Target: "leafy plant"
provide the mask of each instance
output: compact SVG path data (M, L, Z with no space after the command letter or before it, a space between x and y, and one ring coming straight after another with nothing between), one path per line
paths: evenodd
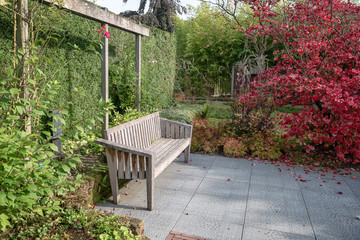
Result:
M203 110L198 111L195 115L195 119L208 119L210 115L210 106L207 104L205 104L202 109Z
M358 60L360 52L360 44L358 40L358 20L360 16L360 7L349 2L338 0L331 1L317 0L297 1L293 4L277 6L276 1L266 1L270 5L263 4L263 1L248 1L254 11L254 17L258 18L261 24L250 27L247 33L251 36L260 35L273 37L275 43L283 44L284 48L280 51L275 51L277 64L263 73L254 84L251 92L243 100L248 102L256 102L264 96L271 97L277 106L291 105L303 107L299 113L287 114L281 119L280 124L287 133L282 137L288 141L294 137L298 139L297 144L299 144L307 154L325 154L333 159L342 163L360 165L360 120L359 75L360 65ZM276 12L276 7L282 10Z
M116 126L120 124L134 120L140 117L148 115L150 113L144 112L140 112L135 109L127 108L126 109L124 114L121 114L115 111L113 112L112 119L111 124L112 122L112 126Z
M18 225L10 231L6 233L0 233L0 237L3 239L45 239L49 238L54 239L61 239L68 238L73 239L77 238L84 239L108 239L131 240L141 239L139 236L135 236L129 228L128 223L120 219L120 217L114 215L102 213L95 211L87 211L80 209L76 210L72 209L66 209L51 213L41 216L38 215L31 217L28 221Z
M26 54L23 50L18 50L12 59L14 64L1 69L0 92L0 230L4 232L9 227L13 227L26 222L35 216L43 216L60 210L60 201L55 197L63 195L69 190L74 190L76 182L70 180L71 173L80 162L79 157L72 152L67 153L58 158L53 152L58 150L56 145L52 143L55 137L59 137L63 142L69 138L78 139L79 134L92 128L111 107L111 103L99 102L97 115L90 117L81 117L69 124L57 115L52 114L52 108L51 103L55 101L55 96L61 87L59 82L44 74L41 68L43 61L47 61L49 65L52 61L42 55L49 41L56 41L56 34L52 36L53 24L40 25L38 30L30 33L33 37L29 43ZM53 121L40 121L45 117L47 119L51 118L62 123L64 136L53 136L49 130L56 131ZM60 21L61 13L55 6L47 17L43 17L45 22ZM57 109L66 119L70 113L65 110L66 105L59 105ZM41 39L42 35L38 32L46 32L45 39ZM82 94L79 89L76 94ZM78 174L76 180L82 177Z

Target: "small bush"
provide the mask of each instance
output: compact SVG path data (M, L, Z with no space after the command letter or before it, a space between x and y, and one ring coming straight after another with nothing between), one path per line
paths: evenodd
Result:
M192 140L191 151L203 151L207 153L211 153L216 151L217 149L217 133L216 129L211 127L208 125L208 121L205 119L197 119L193 120L193 129Z
M267 159L269 160L278 159L281 155L280 145L275 139L275 137L271 136L267 136L261 133L258 133L247 139L246 140L246 144L248 147L252 155L263 159Z
M247 148L243 142L235 138L229 137L221 139L223 140L221 141L224 142L223 147L224 155L230 157L235 157L244 156L246 153Z

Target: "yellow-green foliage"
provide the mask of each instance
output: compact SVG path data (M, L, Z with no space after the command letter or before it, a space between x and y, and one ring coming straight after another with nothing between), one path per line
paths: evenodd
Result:
M245 140L247 145L250 150L252 155L255 156L259 157L263 159L268 159L270 160L279 158L281 155L280 147L279 143L274 140L274 137L265 136L261 134L258 133Z

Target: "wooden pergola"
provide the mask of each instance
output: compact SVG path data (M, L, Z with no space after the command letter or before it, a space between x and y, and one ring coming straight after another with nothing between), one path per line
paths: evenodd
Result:
M136 106L138 110L140 110L141 88L141 36L149 36L149 29L119 16L119 15L109 12L106 8L102 9L81 0L38 0L40 3L48 5L55 5L72 13L79 16L99 22L103 26L104 24L107 28L110 26L116 28L135 34L136 64L136 73L137 77L136 84ZM19 18L17 22L17 46L24 49L25 56L28 56L28 49L27 45L29 41L29 34L27 18L28 16L28 0L19 0L18 9L18 13L17 17ZM101 65L102 73L102 97L106 103L109 98L109 74L108 76L109 68L108 56L109 44L109 39L103 36L102 40L103 44L102 53L102 61ZM109 117L107 113L104 117L103 126L103 131L109 128ZM26 90L24 90L25 96L26 98Z

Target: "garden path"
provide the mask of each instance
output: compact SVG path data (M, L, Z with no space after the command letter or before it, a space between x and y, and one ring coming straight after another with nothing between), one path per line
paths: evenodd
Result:
M360 182L360 173L355 172L351 173L356 179L346 176L335 175L327 173L323 177L320 172L307 172L300 168L277 166L266 162L262 163L255 160L239 159L197 154L191 154L191 161L187 164L183 162L183 155L178 158L156 179L155 190L155 211L146 211L146 184L144 180L130 181L127 187L121 189L121 202L118 206L109 201L96 205L97 209L112 211L116 214L130 216L144 220L145 228L145 235L153 240L158 239L165 240L171 231L215 240L246 239L297 239L301 240L312 239L341 240L360 239Z

